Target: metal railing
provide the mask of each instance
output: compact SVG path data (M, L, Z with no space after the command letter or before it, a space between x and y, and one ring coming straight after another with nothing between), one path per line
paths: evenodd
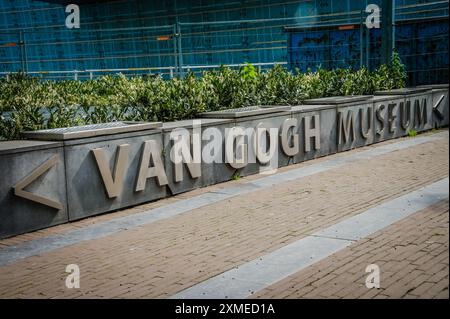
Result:
M27 74L34 75L47 76L59 78L69 78L75 80L77 80L81 78L94 79L96 75L111 74L122 74L130 76L133 75L169 75L170 79L174 77L177 68L173 66L168 67L157 67L135 68L102 69L75 70L53 71L35 71L27 72ZM246 65L246 63L241 63L237 64L213 65L186 65L182 66L182 69L187 72L192 72L196 73L211 69L217 69L221 67L238 68ZM249 63L261 70L266 67L272 67L276 65L287 65L287 62L270 62L266 63ZM4 76L7 78L14 72L0 72L0 76Z

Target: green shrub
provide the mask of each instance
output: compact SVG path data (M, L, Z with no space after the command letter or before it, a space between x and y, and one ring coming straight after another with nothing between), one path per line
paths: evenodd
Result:
M382 65L375 71L373 75L374 87L375 90L390 90L404 87L406 83L407 75L405 66L401 62L399 55L395 51L390 65Z
M279 65L265 72L261 72L249 63L237 70L223 67L216 70L203 72L199 78L190 73L184 77L165 80L160 77L136 77L128 78L123 75L109 75L86 81L67 80L63 81L45 81L19 73L0 79L0 139L9 139L20 138L23 131L125 120L140 121L171 121L194 118L201 112L255 105L299 105L306 99L331 96L372 94L376 90L387 90L404 87L406 79L406 71L398 55L394 54L391 64L381 66L372 72L364 68L354 71L347 69L325 70L320 68L315 72L291 72Z

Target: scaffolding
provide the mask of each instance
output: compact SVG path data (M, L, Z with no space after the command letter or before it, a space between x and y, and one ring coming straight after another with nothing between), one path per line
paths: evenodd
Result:
M207 5L200 1L188 1L186 7L176 7L172 1L164 2L165 7L157 8L153 2L134 0L135 6L128 4L124 10L125 1L87 5L85 11L89 11L89 19L83 21L80 29L66 29L61 23L64 13L59 4L31 5L29 0L17 0L23 7L8 8L4 6L0 14L8 15L6 21L19 21L0 28L0 75L20 71L50 79L91 79L100 75L119 72L128 75L145 75L160 74L166 77L181 76L190 71L196 73L226 65L237 68L248 61L263 70L277 64L282 64L291 69L342 68L358 68L362 66L373 69L383 61L381 30L364 28L366 1L327 1L327 8L319 1L246 1L238 5L219 0ZM406 65L414 84L424 84L431 81L448 81L448 1L417 1L397 0L394 13L395 46ZM109 16L102 16L100 10L108 6ZM31 22L40 20L47 22L41 26ZM107 19L115 23L113 28ZM425 72L430 75L420 75Z

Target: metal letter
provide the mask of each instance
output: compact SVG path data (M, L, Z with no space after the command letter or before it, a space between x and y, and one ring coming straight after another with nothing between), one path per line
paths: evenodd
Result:
M338 113L338 144L346 144L350 137L350 132L351 134L352 141L356 140L354 125L354 120L353 113L350 109L347 113L347 119L348 120L344 121L344 116L342 111ZM343 139L343 143L342 142Z
M259 123L255 128L254 141L254 148L258 161L262 164L266 164L270 162L275 153L278 148L277 142L278 128L272 128L267 124L263 123ZM267 133L269 133L269 139L268 143L270 148L266 151L268 152L263 152L263 148L267 148Z
M56 165L60 155L56 154L42 164L30 174L26 177L20 181L13 187L15 195L38 203L60 210L63 210L63 205L59 202L40 195L34 194L23 189L29 185L52 167Z
M415 121L415 125L417 128L417 123L419 127L427 123L427 99L425 98L422 99L422 105L418 99L416 99L414 103L415 115L415 119L417 119L417 121Z
M290 118L283 121L280 137L281 139L281 144L283 152L288 156L294 156L299 153L299 138L298 134L294 133L296 132L298 127L298 123L297 119L293 118ZM288 135L290 128L294 128L291 130L293 131L292 138L292 147L289 142Z
M433 105L433 111L439 120L442 121L444 119L444 115L440 112L439 107L441 103L445 97L445 95L441 95L441 96L438 101L437 101L435 105Z
M244 129L240 127L234 127L230 129L226 128L226 132L225 151L226 161L230 166L236 169L242 168L246 166L248 162L248 148L246 143L245 145L245 138L246 134ZM239 152L240 156L239 160L236 158L234 148L234 143L236 139L236 156Z
M382 135L382 134L384 130L384 121L385 119L381 112L385 109L385 105L381 104L376 109L376 117L380 125L380 128L377 128L376 131L377 135Z
M360 131L361 135L364 139L368 139L372 130L373 124L373 109L372 107L368 107L366 113L365 113L363 108L362 107L359 111L360 127ZM367 131L364 130L364 123L366 122L368 123L367 127ZM365 114L368 114L368 121L366 118Z
M161 157L162 150L158 143L154 140L149 140L144 142L144 147L141 158L139 172L135 192L143 191L145 189L147 178L157 177L158 182L159 186L167 185L168 183L167 177L164 168ZM153 166L148 167L151 162L153 162Z
M397 116L395 113L397 109L397 104L395 103L390 103L388 106L388 113L389 131L390 133L394 133L395 132L397 127L396 126L395 121L397 117Z
M320 119L319 115L313 115L312 117L308 116L303 117L304 130L305 148L305 152L309 152L311 149L311 138L314 137L314 149L316 150L320 149ZM314 122L314 127L312 130L310 126L311 120L315 121Z
M411 104L409 100L405 102L407 103L405 104L404 102L400 102L400 107L401 125L404 131L408 130L411 123Z
M103 181L105 187L109 198L113 198L119 196L122 191L123 187L124 179L126 168L128 162L129 144L123 144L118 146L118 151L116 151L115 163L114 168L114 176L113 178L109 166L108 160L106 156L106 152L104 148L98 148L92 150Z
M183 162L185 163L192 178L197 178L201 176L201 134L193 134L192 145L193 143L193 154L191 154L190 145L191 135L188 130L184 129L174 129L170 134L170 139L175 141L173 146L171 150L171 158L174 165L175 175L175 182L181 182L183 179Z

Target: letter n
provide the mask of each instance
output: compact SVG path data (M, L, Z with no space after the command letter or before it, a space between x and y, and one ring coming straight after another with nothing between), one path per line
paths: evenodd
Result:
M416 127L420 127L426 124L428 119L427 118L427 102L426 98L422 98L422 103L417 99L414 104L415 116L416 120L415 125Z

